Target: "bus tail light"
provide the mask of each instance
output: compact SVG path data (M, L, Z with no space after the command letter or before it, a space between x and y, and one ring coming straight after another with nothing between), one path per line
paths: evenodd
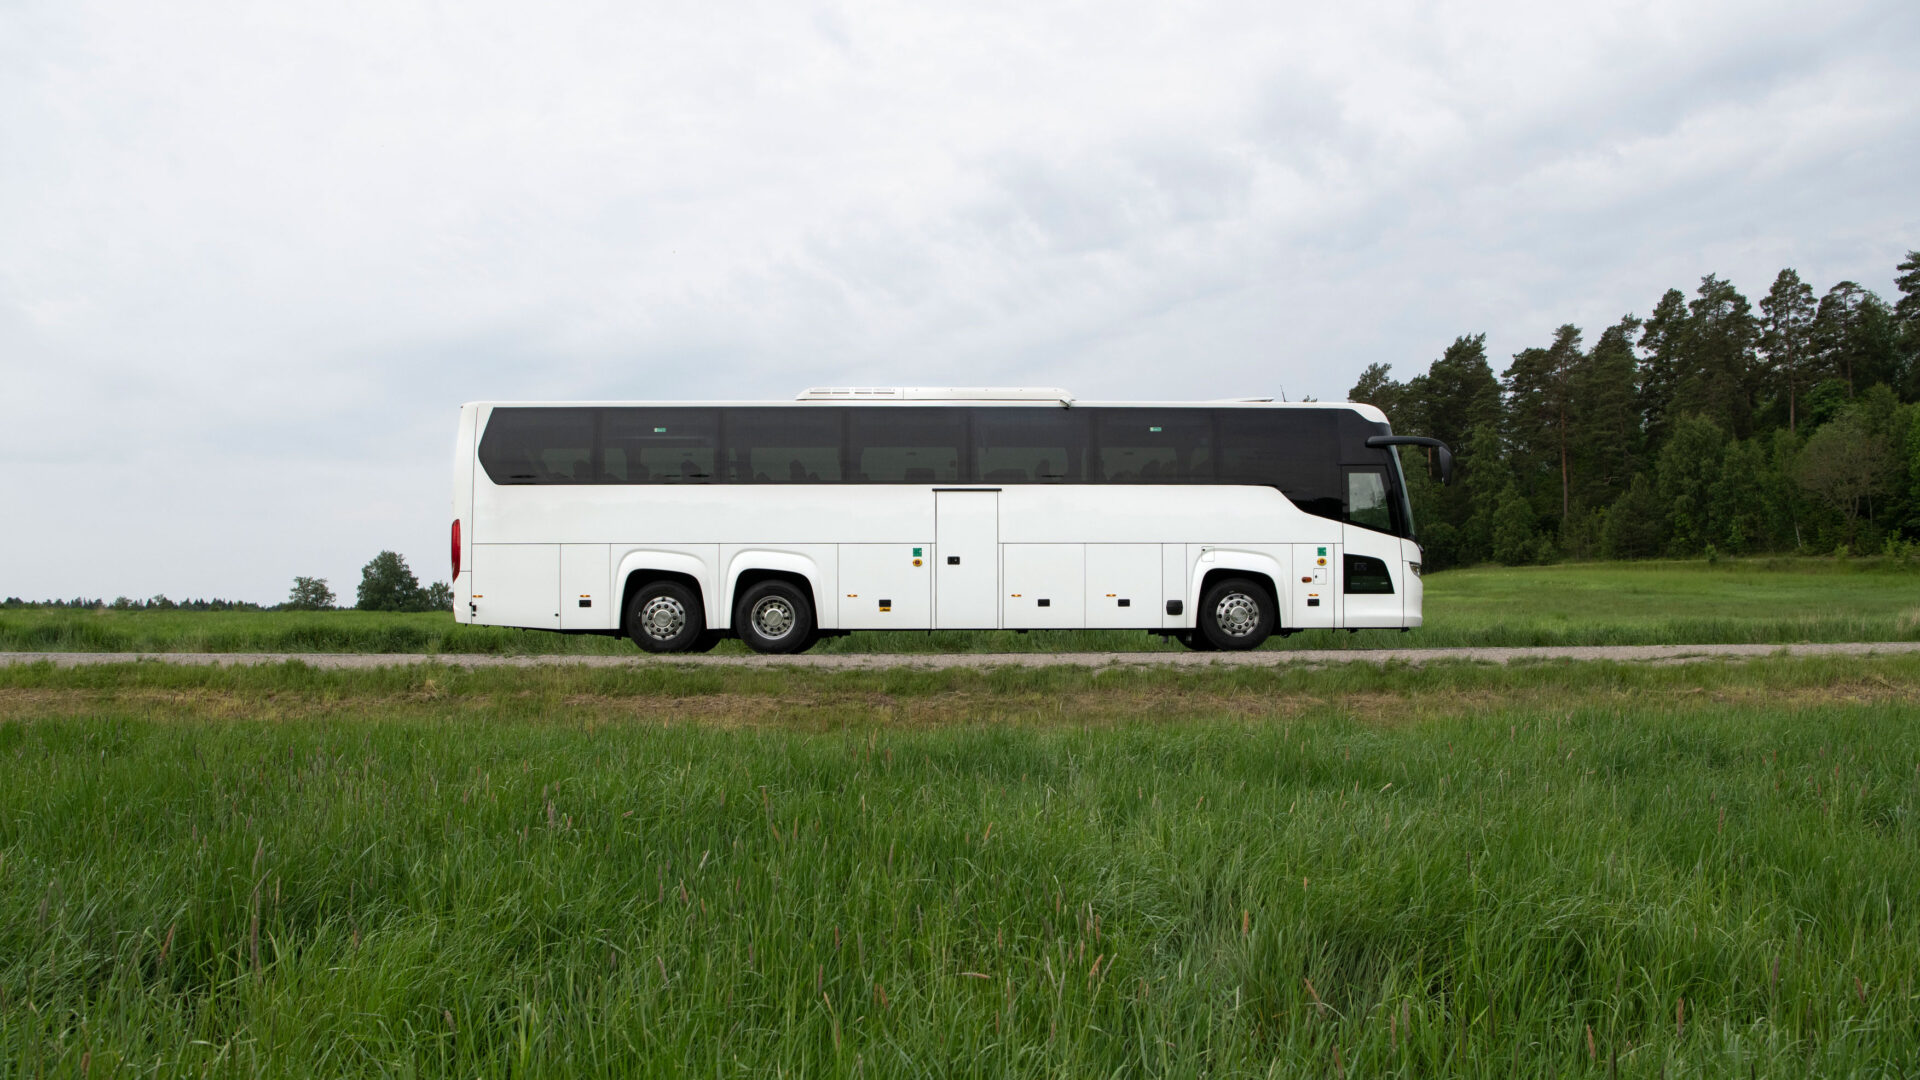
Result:
M452 522L451 535L451 547L452 579L457 581L461 570L461 523L457 518Z

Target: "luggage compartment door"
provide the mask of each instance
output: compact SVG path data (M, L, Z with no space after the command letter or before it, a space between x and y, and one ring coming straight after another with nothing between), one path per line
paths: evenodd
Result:
M1005 627L1024 629L1059 628L1081 628L1086 625L1084 596L1086 544L1008 544L1003 547L1005 591Z
M617 625L620 613L614 611L618 599L610 595L610 544L567 544L560 547L559 617L561 628L571 630L611 629Z
M1085 550L1085 625L1089 628L1157 628L1163 620L1162 556L1160 544L1087 544Z
M931 627L932 573L926 553L932 545L892 544L842 544L838 546L839 622L840 629L883 629L926 630Z
M472 592L476 623L557 630L562 626L559 614L560 544L474 544Z

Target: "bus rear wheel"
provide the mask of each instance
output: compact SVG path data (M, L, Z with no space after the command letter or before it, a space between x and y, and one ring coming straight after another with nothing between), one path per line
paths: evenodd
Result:
M670 653L694 650L706 634L703 609L697 594L685 585L672 581L657 581L644 586L635 593L626 612L625 630L642 650L655 653Z
M1264 642L1274 630L1276 622L1275 602L1265 589L1250 579L1230 578L1219 581L1203 594L1200 610L1198 632L1217 649L1235 651L1255 649Z
M767 580L748 587L737 603L734 622L739 638L755 651L766 654L788 654L802 652L815 641L815 623L811 599L799 588L784 580Z

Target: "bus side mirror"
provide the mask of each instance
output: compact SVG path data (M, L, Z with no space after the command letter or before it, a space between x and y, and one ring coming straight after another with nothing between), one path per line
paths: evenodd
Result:
M1433 449L1436 453L1437 463L1441 484L1450 484L1453 468L1453 457L1449 447L1439 440L1426 437L1391 435L1378 435L1367 438L1366 445L1370 448L1384 449L1396 446L1416 446Z

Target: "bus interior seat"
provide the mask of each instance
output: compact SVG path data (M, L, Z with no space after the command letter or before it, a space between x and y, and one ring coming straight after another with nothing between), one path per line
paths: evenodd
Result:
M806 482L808 477L804 466L798 459L790 460L789 466L790 482Z

